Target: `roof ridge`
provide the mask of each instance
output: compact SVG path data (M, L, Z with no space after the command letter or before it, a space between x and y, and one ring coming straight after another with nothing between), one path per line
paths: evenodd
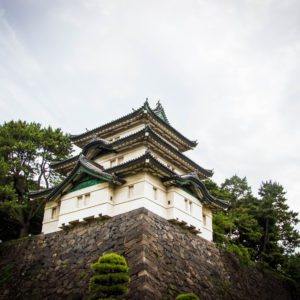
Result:
M74 135L70 135L70 138L73 143L79 142L81 140L86 140L94 135L96 135L97 131L106 130L108 126L112 126L119 122L126 121L126 118L131 117L138 117L140 114L149 112L149 114L153 117L159 122L166 126L166 130L174 134L179 136L186 145L183 149L186 150L196 146L197 144L196 140L191 140L186 137L177 130L172 126L170 124L166 116L164 109L160 103L160 101L156 108L152 109L149 105L148 99L147 98L142 106L136 110L112 121L111 121L80 134Z

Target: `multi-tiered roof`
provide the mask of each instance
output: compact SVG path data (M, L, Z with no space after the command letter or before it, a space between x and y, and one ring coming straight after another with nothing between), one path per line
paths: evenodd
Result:
M52 201L57 199L61 196L85 184L84 178L88 177L90 183L109 182L112 186L121 185L126 182L126 177L141 171L146 171L151 173L160 178L165 186L177 186L189 192L212 208L227 208L227 202L216 198L210 195L207 190L203 181L213 175L213 171L202 167L187 157L184 152L193 148L197 145L197 142L191 140L184 136L171 126L167 118L162 105L158 102L154 110L150 107L147 100L143 106L127 115L84 133L76 135L71 135L71 141L77 146L81 148L81 153L64 161L51 163L51 168L61 174L66 176L64 180L57 186L51 189L44 191L32 193L32 197L39 197L43 196ZM118 153L138 147L142 145L146 147L144 154L115 166L106 168L94 161L100 157L109 153ZM127 135L117 139L110 138L139 125L143 125L138 130ZM176 167L183 171L180 176L176 171ZM173 167L165 162L171 162Z

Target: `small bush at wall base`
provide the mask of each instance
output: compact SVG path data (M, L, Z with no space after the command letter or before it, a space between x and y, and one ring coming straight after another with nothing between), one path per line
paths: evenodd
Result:
M176 300L199 300L199 299L195 294L191 293L187 293L185 294L181 294L176 297Z
M101 256L97 262L91 265L91 268L95 274L91 277L89 291L90 289L90 300L97 300L102 299L109 300L118 299L122 296L128 293L128 283L130 282L130 278L128 274L129 269L126 262L125 258L115 253L106 254Z

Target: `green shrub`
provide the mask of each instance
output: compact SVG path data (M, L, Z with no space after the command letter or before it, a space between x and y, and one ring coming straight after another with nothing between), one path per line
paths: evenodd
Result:
M93 300L106 299L117 299L129 292L128 291L128 283L130 282L130 278L128 274L129 269L126 262L125 258L115 253L106 254L101 256L97 262L91 265L91 268L95 274L91 277L89 290L91 295L90 295L89 299Z
M187 293L185 294L181 294L176 297L176 300L199 300L199 298L193 293Z

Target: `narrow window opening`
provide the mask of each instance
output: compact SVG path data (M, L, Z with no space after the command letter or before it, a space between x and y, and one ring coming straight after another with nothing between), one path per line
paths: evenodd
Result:
M80 208L84 206L84 200L83 196L78 196L77 199L77 207Z
M112 167L116 166L116 159L112 159L110 162L110 167Z
M134 193L134 185L130 185L129 187L128 185L128 198L129 198L133 197Z
M118 164L122 164L124 160L124 157L122 156L118 158Z
M89 194L85 194L84 199L84 206L91 204L90 203L90 194L88 193Z
M191 200L189 203L189 209L191 215L193 211L193 204Z
M156 187L153 187L153 196L154 200L157 200L157 194L158 192Z
M58 206L54 207L52 209L51 215L51 219L57 219L58 217Z
M187 199L183 200L185 201L185 210L188 211L188 200Z
M206 226L207 222L206 215L205 214L201 215L203 216L203 225Z
M168 205L172 204L171 203L170 199L168 202Z

